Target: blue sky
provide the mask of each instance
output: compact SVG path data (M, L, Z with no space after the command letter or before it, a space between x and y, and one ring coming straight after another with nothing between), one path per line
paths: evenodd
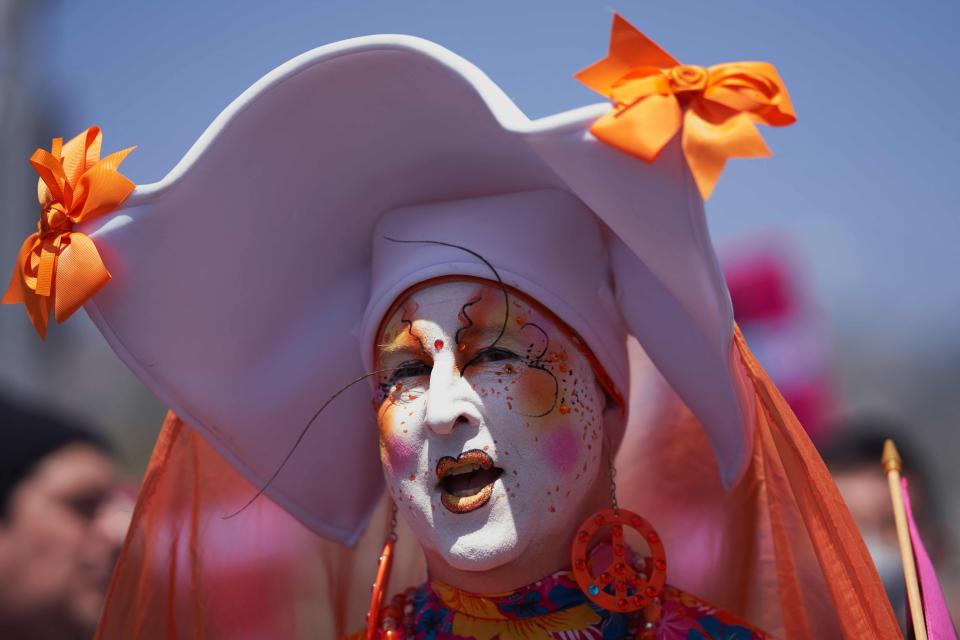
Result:
M958 348L960 332L960 253L957 249L960 128L955 112L960 102L960 2L940 0L924 2L830 2L658 1L640 2L369 0L330 2L100 2L63 0L46 5L34 36L32 85L60 116L61 130L49 135L70 135L93 123L104 127L107 150L134 144L140 146L123 167L138 184L161 179L223 107L263 74L299 52L347 37L386 32L416 34L446 46L483 68L533 118L597 101L597 97L574 80L571 74L605 54L612 11L617 10L683 62L706 65L728 61L756 59L774 62L788 85L800 120L793 128L762 130L775 155L771 160L732 161L707 209L719 245L744 237L770 233L792 238L802 262L810 267L810 280L835 329L916 350Z

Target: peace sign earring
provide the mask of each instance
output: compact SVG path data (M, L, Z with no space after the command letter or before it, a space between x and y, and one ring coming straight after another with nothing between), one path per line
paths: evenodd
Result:
M635 513L618 507L615 482L616 470L611 459L608 458L611 508L594 513L577 530L571 546L572 573L579 587L591 601L604 609L625 614L643 610L645 623L637 638L653 638L656 624L660 618L660 596L666 580L666 555L662 541L651 524ZM614 557L610 566L596 574L589 553L593 540L609 529ZM635 558L624 542L624 527L635 529L643 538L650 550L650 556Z

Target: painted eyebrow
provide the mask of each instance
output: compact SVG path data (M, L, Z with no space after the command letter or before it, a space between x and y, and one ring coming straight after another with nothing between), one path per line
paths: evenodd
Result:
M419 340L405 328L393 340L388 343L379 345L380 354L413 353L420 353L424 350Z
M423 351L417 346L416 348L405 345L380 345L380 351L381 355L392 355L408 353L409 354L419 354Z

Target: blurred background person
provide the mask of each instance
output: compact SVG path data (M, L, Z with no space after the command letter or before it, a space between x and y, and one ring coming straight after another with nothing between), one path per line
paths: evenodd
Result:
M120 488L118 473L106 443L94 433L70 421L27 407L16 405L0 396L0 575L0 638L7 640L66 640L92 638L115 561L130 519L132 501Z
M940 579L950 609L955 615L960 605L955 573L951 564L951 539L937 488L931 476L929 465L916 444L902 425L887 419L864 416L845 420L835 424L830 437L819 449L864 538L901 625L906 623L906 591L895 523L887 478L880 463L886 438L893 438L903 461L902 474L908 481L913 513L922 538Z

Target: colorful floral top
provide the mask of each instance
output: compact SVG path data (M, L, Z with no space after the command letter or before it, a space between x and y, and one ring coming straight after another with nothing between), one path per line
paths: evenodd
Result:
M639 628L644 624L641 614L625 614L604 610L590 601L567 571L563 571L514 592L482 596L468 593L436 581L426 583L406 593L405 640L432 640L619 640L637 638ZM657 640L763 640L771 637L707 603L668 585L661 594L661 618L656 624L654 636Z

